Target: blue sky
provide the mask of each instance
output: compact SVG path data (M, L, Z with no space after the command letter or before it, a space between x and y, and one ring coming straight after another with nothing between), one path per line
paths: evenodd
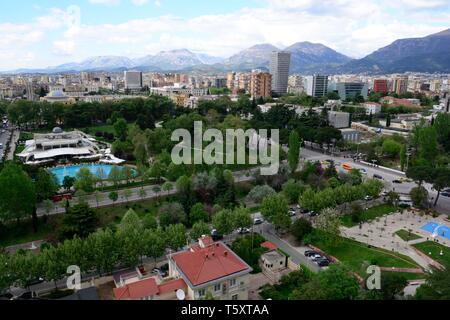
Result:
M25 67L46 67L68 62L79 61L91 56L104 55L122 55L134 58L167 50L183 48L216 56L227 57L254 44L271 43L281 48L300 41L320 42L340 52L353 57L361 57L400 38L424 36L450 27L450 9L449 0L294 0L228 0L224 1L186 0L22 0L18 1L3 1L0 15L0 70L8 70Z

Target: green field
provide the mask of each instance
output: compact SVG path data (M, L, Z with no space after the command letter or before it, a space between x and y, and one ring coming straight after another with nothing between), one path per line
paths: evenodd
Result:
M419 239L423 238L420 236L403 229L400 230L395 233L395 234L399 236L399 237L405 241L410 241Z
M323 235L320 231L315 230L309 239L311 244L319 248L325 252L335 257L354 271L362 276L366 276L366 268L370 265L376 265L389 268L421 268L411 259L403 255L382 249L370 247L370 248L366 245L350 239L342 238L336 246L332 246L323 240L324 239Z
M446 265L450 265L450 248L437 243L430 241L426 241L428 242L424 242L417 244L413 246L434 260L442 264ZM442 256L441 254L441 250L443 254Z
M362 212L359 217L360 222L365 222L370 221L383 216L387 214L391 214L395 212L397 210L394 206L386 204L376 206L368 209L368 210ZM345 215L341 217L342 224L346 227L352 227L356 226L360 223L358 222L354 222L351 215Z

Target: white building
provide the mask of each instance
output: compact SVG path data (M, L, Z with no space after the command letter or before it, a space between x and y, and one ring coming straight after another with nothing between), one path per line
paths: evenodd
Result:
M33 164L44 163L61 159L82 158L98 158L102 157L100 148L94 140L83 133L79 131L67 132L63 132L61 128L54 128L52 133L44 134L35 134L33 140L26 141L25 149L18 156L24 163Z
M381 104L374 102L367 102L361 105L365 108L366 112L367 115L374 114L382 113L381 112L382 108Z
M328 114L328 118L330 126L331 126L338 129L347 128L350 126L350 113L345 112L341 112L331 111Z

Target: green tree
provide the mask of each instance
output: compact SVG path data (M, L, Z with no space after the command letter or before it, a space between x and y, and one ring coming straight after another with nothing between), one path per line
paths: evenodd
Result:
M96 180L95 177L88 168L82 168L77 172L76 176L76 180L74 186L76 190L81 190L87 193L90 193L94 191L94 188Z
M197 203L191 208L190 212L189 217L191 225L193 225L198 222L208 222L209 220L209 216L205 209L204 210L204 205L201 203Z
M291 220L288 213L288 204L284 196L278 195L273 195L265 198L262 203L261 208L261 212L265 219L272 223L276 229L280 229L285 230L289 228L291 224Z
M117 188L120 183L123 179L123 173L121 169L117 166L116 165L112 167L110 172L108 176L108 180L112 181L115 187Z
M297 182L294 180L290 180L284 184L282 188L283 192L283 193L289 201L291 203L297 203L301 194L305 191L305 187L302 182Z
M289 138L289 142L288 161L291 169L294 173L297 170L299 162L300 152L300 138L298 133L296 130L292 130L290 134Z
M247 196L247 198L255 203L259 203L265 198L271 195L275 195L276 191L271 187L265 184L266 185L257 186L252 189Z
M121 142L126 141L128 133L128 127L127 123L125 119L121 118L122 119L118 119L114 124L114 130L116 135Z
M219 233L223 235L227 235L231 233L233 230L233 212L230 210L222 210L214 214L212 220L213 226Z
M426 279L426 283L420 286L417 290L416 295L416 299L421 300L450 300L450 265L446 262L443 269L433 268L432 272L428 273Z
M16 219L17 221L28 216L32 215L35 229L37 228L37 218L34 210L36 199L36 195L34 186L31 180L21 167L12 163L7 163L0 173L0 220L5 221L12 219Z
M328 270L320 272L316 275L312 277L312 279L300 288L294 291L293 296L294 299L307 300L354 300L359 296L360 290L358 282L348 269L341 264L332 264Z
M63 180L63 185L64 189L68 191L74 186L76 179L75 177L66 176Z
M46 170L41 168L40 168L36 176L35 183L35 187L37 199L38 203L51 198L57 193L59 187L55 176Z
M177 225L169 225L169 226L165 228L165 239L167 246L171 249L176 251L177 250L183 247L187 244L186 229L184 225L180 224L175 224Z
M302 242L305 236L306 236L312 232L313 230L311 222L303 218L299 218L301 219L298 219L292 224L291 229L291 233L296 237L297 241Z
M329 209L324 209L318 217L316 221L316 228L321 231L322 231L323 235L322 236L323 240L327 242L331 246L337 246L340 242L341 238L340 236L341 234L340 229L341 225L341 221L339 213L335 209L327 208Z
M440 198L441 193L444 188L450 187L450 169L446 168L436 168L433 174L433 187L438 193L434 203L434 206L436 206Z
M166 191L168 196L169 196L171 191L174 189L174 185L170 182L165 182L162 187L163 190Z
M405 169L407 161L407 154L406 145L401 148L400 157L400 163L401 171L405 171Z
M196 240L203 236L204 235L209 235L210 233L210 228L208 224L202 221L197 221L192 227L192 228L190 232L190 237L192 240Z
M253 223L252 220L250 211L248 209L240 207L235 209L234 208L232 220L233 218L233 226L235 229L242 228L247 228L251 227Z
M115 203L118 200L119 196L117 192L110 192L108 196L108 197L113 203L113 207Z
M172 202L174 203L167 203L162 206L159 210L159 216L160 224L162 227L166 227L170 225L179 224L185 224L186 222L186 214L183 207L180 203Z
M412 189L411 188L410 195L411 199L415 207L422 208L426 208L427 206L429 193L428 192L424 187L420 186L421 187L416 187Z
M86 204L80 204L69 208L63 218L62 224L60 230L60 237L63 239L69 239L75 236L82 238L86 238L88 235L96 230L99 221L96 212L92 209Z
M88 255L89 260L100 275L112 272L119 261L118 243L115 234L109 229L104 230L100 230L88 236L86 240L86 247L89 248L88 252L89 256Z

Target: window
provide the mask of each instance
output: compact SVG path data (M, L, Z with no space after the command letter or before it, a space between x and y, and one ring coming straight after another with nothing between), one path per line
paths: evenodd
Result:
M218 284L214 286L214 291L217 292L221 290L221 284Z
M230 287L232 287L236 285L236 279L231 279L230 282Z
M198 293L199 297L202 297L206 295L205 289L201 289L203 290L199 290Z
M232 300L236 301L237 299L238 301L238 295L233 295L232 298Z

